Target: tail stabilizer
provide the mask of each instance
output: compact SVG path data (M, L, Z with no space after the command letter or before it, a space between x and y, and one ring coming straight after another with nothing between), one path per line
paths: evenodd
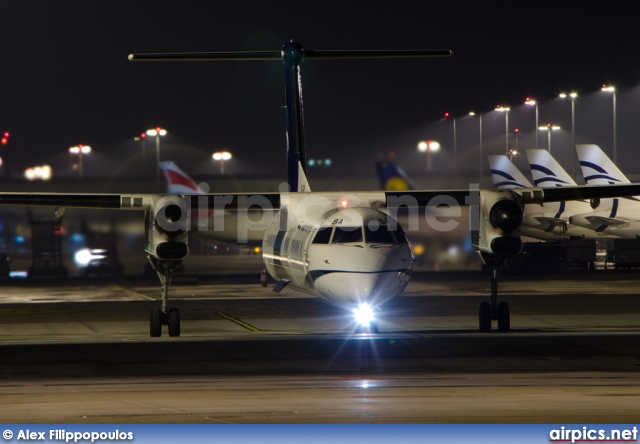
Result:
M489 155L488 158L493 180L494 186L499 189L532 187L531 183L517 167L511 162L507 156L503 155Z
M402 168L397 166L391 162L376 162L376 168L381 187L384 191L403 191L416 189L415 187Z
M590 144L577 144L576 149L582 170L586 183L592 185L622 183L631 183L628 179L602 150L598 145Z
M298 171L297 192L311 192L311 189L303 167L301 162L298 162Z
M202 189L185 173L172 161L164 161L159 163L159 166L163 173L167 186L167 192L171 194L192 194L196 193L205 194L207 192Z
M574 180L547 150L543 149L527 149L526 152L535 186L544 187L577 185Z

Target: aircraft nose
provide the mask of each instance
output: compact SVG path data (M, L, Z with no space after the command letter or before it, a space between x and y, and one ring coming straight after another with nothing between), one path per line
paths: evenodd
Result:
M354 307L366 303L372 306L377 306L396 296L403 291L407 284L410 276L410 271L404 272L392 271L394 272L373 272L369 273L363 272L333 273L322 277L316 282L317 288L324 298L344 307Z

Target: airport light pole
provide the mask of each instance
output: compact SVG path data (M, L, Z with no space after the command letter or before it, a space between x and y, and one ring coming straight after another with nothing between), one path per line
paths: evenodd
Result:
M509 149L508 145L509 139L508 126L509 128L508 122L508 118L510 109L509 107L505 107L498 105L495 110L500 112L504 112L505 114L505 154L509 154Z
M517 166L519 169L518 151L514 149L510 149L509 152L509 159L512 163L513 161L513 157L515 156L517 160Z
M143 174L146 170L146 148L145 144L147 135L145 132L141 133L139 137L134 137L135 142L136 141L141 141L142 143L142 154Z
M616 132L617 134L616 127L616 88L613 86L602 85L604 86L600 89L603 91L612 93L613 105L613 161L616 166L617 164L617 159Z
M535 128L539 128L538 117L538 102L535 100L528 97L527 97L525 102L523 102L527 105L530 105L535 106ZM535 148L539 148L539 136L538 131L536 131L535 136L536 137Z
M91 147L89 146L80 144L80 145L68 148L71 155L75 155L74 154L78 156L78 174L81 179L83 176L83 164L82 157L83 159L83 154L87 154L91 152Z
M575 181L576 175L576 159L575 136L575 100L577 97L577 92L573 92L569 94L563 93L559 94L560 98L564 99L568 97L571 101L571 139L572 161L572 174Z
M225 151L223 152L217 152L213 153L212 157L215 161L219 161L220 163L220 174L223 175L224 173L224 162L230 160L232 157L231 153Z
M456 116L452 117L453 121L453 137L454 157L454 165L458 166L457 165L457 141L456 120ZM449 112L445 112L443 116L447 119L451 117Z
M479 121L479 153L480 157L479 168L480 169L479 174L479 182L482 183L483 179L483 170L484 172L483 165L484 165L483 160L484 162L483 155L483 148L482 125L482 113L478 113ZM468 114L475 117L476 113L472 111Z
M167 132L166 130L158 126L154 129L150 129L146 131L146 135L155 137L156 143L156 186L159 190L160 184L160 169L159 165L160 159L160 137L166 136Z
M559 130L562 128L561 127L557 125L553 125L549 123L545 126L540 126L538 129L542 131L547 131L548 145L548 150L550 154L551 152L551 132L554 131Z
M432 168L431 157L431 152L437 152L440 148L440 144L435 141L430 140L426 141L422 141L418 143L418 150L421 152L425 152L427 157L427 172L431 172Z

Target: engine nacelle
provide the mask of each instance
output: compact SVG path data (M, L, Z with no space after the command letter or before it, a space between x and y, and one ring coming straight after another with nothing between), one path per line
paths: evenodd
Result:
M483 253L499 255L506 255L517 254L522 250L521 229L523 218L523 206L518 196L509 190L481 190L481 202L479 208L479 216L478 231L474 235L473 243L477 250Z
M145 250L156 259L163 261L172 260L176 261L185 259L188 254L188 232L190 225L189 215L190 211L188 205L180 196L172 195L165 196L153 196L151 210L147 213L146 230L146 245Z

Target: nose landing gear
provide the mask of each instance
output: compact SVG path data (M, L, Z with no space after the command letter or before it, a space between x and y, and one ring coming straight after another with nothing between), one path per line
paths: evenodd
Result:
M503 332L510 332L510 312L508 303L505 301L498 302L498 274L507 262L510 256L506 255L496 255L480 253L484 263L489 269L490 273L491 289L490 302L481 302L479 309L479 328L480 332L487 332L491 331L492 325L492 321L497 321L498 325L498 331Z
M181 265L182 261L162 261L158 260L152 256L149 256L149 261L158 274L162 287L162 302L161 307L155 307L150 310L150 337L160 337L162 333L162 326L167 325L169 336L174 337L180 336L180 313L178 308L174 307L167 307L169 286L172 272Z

